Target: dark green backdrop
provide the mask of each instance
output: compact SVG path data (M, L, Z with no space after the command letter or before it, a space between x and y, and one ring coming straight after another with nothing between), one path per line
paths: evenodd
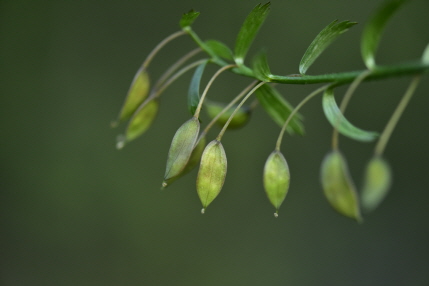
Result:
M34 285L429 285L429 195L428 76L424 78L395 132L385 154L394 171L394 185L386 201L360 225L336 214L325 201L319 182L319 169L321 161L330 148L331 128L322 114L320 98L312 101L303 110L307 133L305 137L286 137L282 146L292 174L290 191L277 219L273 219L273 209L265 197L262 185L262 171L265 160L273 149L279 128L258 108L246 129L228 132L223 141L228 158L228 175L222 192L203 217L199 212L201 207L195 189L195 171L161 193L159 189L163 177L168 148L175 131L189 116L186 107L186 95L190 74L185 76L165 93L158 118L148 133L120 151L115 150L115 137L123 129L111 130L108 124L116 117L134 73L150 50L164 37L177 30L180 15L192 8L202 12L194 27L203 39L216 38L232 46L237 32L244 18L258 0L178 1L167 0L117 1L34 1L4 0L0 2L1 180L1 265L0 284L7 286ZM335 19L356 21L360 23L334 43L309 70L309 74L364 69L358 46L363 24L380 1L296 1L273 0L270 14L250 52L266 47L273 72L280 74L297 73L300 58L311 41L322 28ZM419 58L429 39L429 1L415 0L403 8L389 23L376 59L384 64ZM348 118L362 128L381 131L407 86L409 77L363 84L358 90L347 112ZM340 145L349 162L356 185L361 186L363 167L371 155L373 144L360 144L341 137ZM153 80L178 57L195 46L187 37L165 48L152 63L150 70ZM226 99L233 97L249 80L226 73L215 83L208 96ZM284 86L279 89L294 104L316 87L310 86Z

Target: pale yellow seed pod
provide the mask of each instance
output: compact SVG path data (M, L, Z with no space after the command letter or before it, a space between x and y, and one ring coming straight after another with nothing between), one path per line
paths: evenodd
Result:
M149 127L150 127L158 112L159 105L158 100L154 99L149 101L145 102L143 106L140 106L131 119L127 127L126 134L126 141L130 141L133 140L141 135L146 132Z
M250 118L251 112L250 108L246 107L241 107L236 113L228 125L228 129L237 129L242 127L246 125ZM205 109L207 113L211 119L215 118L226 106L225 104L206 100L205 105ZM233 107L224 112L217 120L216 123L222 126L226 123L234 111L236 106Z
M264 171L263 179L265 191L269 200L276 210L275 217L279 216L278 215L278 211L286 196L288 192L290 181L290 174L288 165L283 155L280 151L273 151L268 158L265 164Z
M146 70L142 69L139 69L134 78L129 89L128 93L120 113L119 117L119 121L122 122L127 120L130 118L140 105L146 98L149 92L150 84L149 76Z
M323 161L321 168L321 180L325 196L332 207L342 215L361 221L361 217L358 200L355 188L350 178L346 161L339 151L333 151L327 155Z
M362 206L366 213L374 210L384 199L388 192L391 184L391 171L389 166L385 160L380 157L375 157L370 160L366 168L364 182L364 186L361 194Z
M181 173L186 166L190 158L198 137L200 126L198 118L193 117L185 122L176 132L172 141L168 155L163 185L168 182L168 180L177 176Z
M220 141L213 140L206 147L202 155L200 166L196 182L197 192L203 206L202 214L220 192L223 186L225 180L227 169L227 158L223 147Z

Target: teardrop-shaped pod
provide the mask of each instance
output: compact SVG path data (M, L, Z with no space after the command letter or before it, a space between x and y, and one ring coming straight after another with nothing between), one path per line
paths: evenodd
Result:
M176 132L173 138L168 155L168 156L164 178L164 182L180 174L185 167L188 162L194 148L199 133L200 125L198 118L193 117L185 122Z
M182 172L181 172L176 176L164 181L162 185L162 188L166 188L167 186L171 185L171 183L182 177L194 169L200 161L203 152L206 144L206 140L205 137L201 137L196 144L186 165Z
M203 206L202 213L217 196L221 190L225 180L227 169L227 160L225 152L221 142L217 140L213 140L206 147L202 155L200 166L196 182L197 192Z
M150 83L149 76L146 70L141 68L139 69L134 78L129 89L128 93L122 108L120 112L119 119L119 123L127 120L130 118L140 105L146 98L149 92Z
M131 119L127 127L126 134L126 141L131 141L143 134L150 127L158 112L159 105L158 100L154 99L145 102L144 105L140 106Z
M280 151L273 151L268 158L265 164L263 180L264 180L264 188L270 202L276 209L275 217L279 216L278 215L278 211L287 194L289 188L290 180L290 174L288 165L283 155Z
M383 158L379 157L375 157L371 159L366 168L365 176L364 181L364 186L361 195L362 206L365 212L369 212L374 210L384 199L388 192L391 184L391 170L388 164Z
M243 107L238 110L228 125L228 129L237 129L242 127L250 120L251 111L249 107ZM227 105L225 104L206 100L204 104L206 108L207 114L209 115L210 119L214 119L218 114L222 112ZM236 108L237 106L234 105L223 113L217 120L216 123L223 127Z
M346 161L339 151L332 151L323 160L321 168L321 181L325 196L332 207L342 215L361 221L361 217L358 199L355 188L350 178Z

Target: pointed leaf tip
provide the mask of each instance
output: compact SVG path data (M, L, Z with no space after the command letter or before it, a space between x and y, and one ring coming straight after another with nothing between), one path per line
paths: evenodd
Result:
M196 11L192 9L188 12L183 14L182 19L181 17L180 24L181 28L185 28L186 27L191 26L198 16L201 13Z

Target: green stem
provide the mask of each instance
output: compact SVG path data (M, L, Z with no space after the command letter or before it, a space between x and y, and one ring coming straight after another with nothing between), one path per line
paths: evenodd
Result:
M149 65L151 61L158 52L163 47L169 42L181 36L186 34L186 32L184 31L179 31L172 34L159 43L151 52L147 57L143 63L141 68L144 69L146 69Z
M340 108L340 113L344 115L347 106L350 100L356 89L363 80L371 74L371 71L367 70L358 75L349 87L341 103ZM339 135L338 128L341 122L341 120L339 116L337 116L335 127L333 131L332 142L332 147L334 150L338 150L339 140Z
M224 66L217 71L212 77L206 86L205 90L204 90L202 95L195 112L194 115L195 118L199 118L199 116L204 100L209 89L216 78L223 72L228 69L230 69L236 66L235 64L231 65Z
M235 115L241 107L252 94L261 86L267 82L261 82L255 86L244 98L236 108L230 116L227 121L224 125L219 134L216 138L217 141L221 141L222 138L229 124Z
M312 98L318 94L322 92L332 85L328 84L317 89L304 98L291 113L283 125L280 133L277 140L275 150L280 152L280 148L282 141L283 136L285 131L288 124L296 113L298 112L300 108Z
M383 131L377 144L374 152L376 156L381 156L392 133L403 112L416 89L420 80L420 76L414 77L407 90L388 122L388 123Z

